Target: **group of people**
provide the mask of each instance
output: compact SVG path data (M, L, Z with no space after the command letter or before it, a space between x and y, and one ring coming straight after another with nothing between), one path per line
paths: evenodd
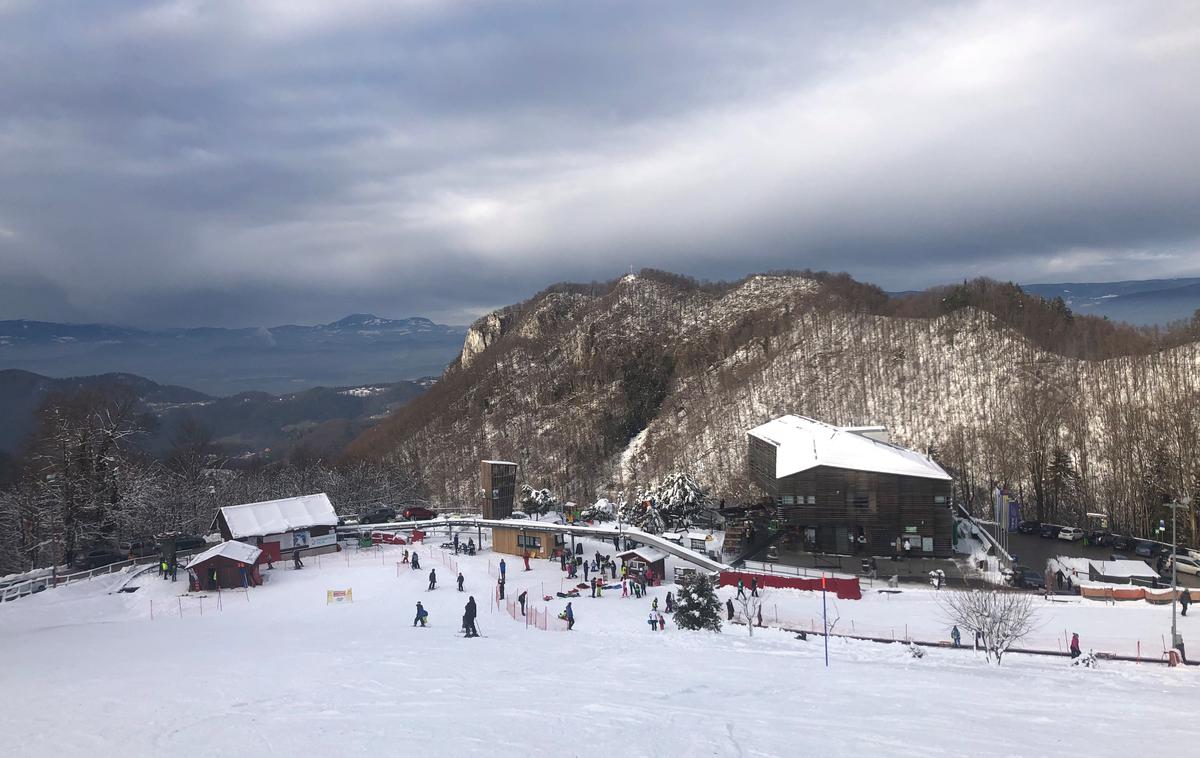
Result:
M410 553L407 548L403 552L401 563L409 564L414 571L420 569L420 564L419 555L415 549Z
M739 578L736 586L737 590L736 597L743 599L747 599L744 582L741 578ZM758 581L756 577L751 577L750 596L755 597L759 597L758 590Z
M476 547L473 538L469 538L466 544L460 547L460 541L458 533L453 533L453 548L456 555L463 551L469 556L474 556L476 553Z

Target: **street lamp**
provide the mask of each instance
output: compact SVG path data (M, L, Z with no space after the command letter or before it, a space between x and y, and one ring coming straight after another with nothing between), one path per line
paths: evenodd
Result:
M1177 549L1176 526L1176 511L1181 508L1186 510L1190 501L1189 497L1183 497L1180 502L1175 502L1164 504L1172 510L1172 626L1172 649L1182 648L1182 640L1177 632L1177 618L1176 614L1177 596L1177 564L1176 557Z

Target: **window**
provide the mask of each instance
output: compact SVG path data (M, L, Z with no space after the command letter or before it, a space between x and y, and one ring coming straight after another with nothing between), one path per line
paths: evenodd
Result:
M782 495L782 505L791 505L795 504L795 497L792 495Z
M946 502L947 497L943 495L939 495L934 497L934 502L940 504Z
M870 497L868 493L857 493L850 493L849 499L855 508L868 508L870 504Z
M537 536L519 535L517 537L517 546L536 550L540 550L541 544L541 538Z
M804 497L807 504L816 504L816 499L815 495L808 495Z

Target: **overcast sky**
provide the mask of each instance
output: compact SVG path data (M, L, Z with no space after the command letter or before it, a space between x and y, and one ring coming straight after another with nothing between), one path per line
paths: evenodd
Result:
M1200 275L1200 2L987 3L473 2L402 0L0 0L0 318L106 321L133 325L238 325L324 322L358 310L460 323L562 280L606 279L645 265L715 280L773 268L841 269L890 289L915 288L981 275L1027 282Z

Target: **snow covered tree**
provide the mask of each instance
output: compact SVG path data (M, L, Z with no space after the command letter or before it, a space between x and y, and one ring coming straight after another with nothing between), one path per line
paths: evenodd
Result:
M543 515L556 509L558 505L558 499L547 489L536 489L527 484L523 484L521 488L520 503L524 512L535 517Z
M697 514L704 508L708 500L706 491L690 474L676 473L664 477L659 483L641 492L633 500L621 507L621 519L655 535L667 530L688 528Z
M676 624L682 629L691 630L707 630L717 632L721 631L721 606L711 579L706 573L696 572L682 578L678 583L678 595L674 616Z
M1036 628L1036 616L1032 595L994 590L971 590L939 593L938 600L947 621L972 633L979 633L987 659L999 665L1003 656L1009 649Z

